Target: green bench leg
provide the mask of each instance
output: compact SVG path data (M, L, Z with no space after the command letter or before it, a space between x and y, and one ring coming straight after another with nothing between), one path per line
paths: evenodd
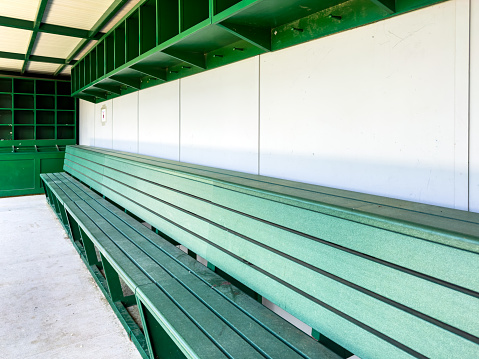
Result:
M88 265L91 266L95 266L95 265L101 268L101 261L98 261L98 260L94 246L93 242L90 239L86 234L81 227L79 228L83 245Z
M110 296L113 302L122 301L124 300L123 292L121 287L121 283L118 274L105 257L100 253L101 260L105 274L106 279Z
M155 318L141 302L137 297L137 303L143 327L143 329L149 352L151 359L162 358L182 359L186 358L179 348L167 334Z

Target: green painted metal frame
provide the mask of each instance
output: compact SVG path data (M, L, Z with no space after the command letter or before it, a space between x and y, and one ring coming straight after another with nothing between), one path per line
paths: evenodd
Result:
M93 102L99 102L221 66L264 53L277 50L381 20L441 2L446 0L222 0L203 0L199 1L181 0L144 0L139 3L85 55L72 67L72 92L74 96Z

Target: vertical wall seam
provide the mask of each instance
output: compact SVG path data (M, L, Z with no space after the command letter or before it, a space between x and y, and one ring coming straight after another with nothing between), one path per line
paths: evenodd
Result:
M467 111L468 115L468 123L467 127L468 137L468 148L467 161L468 165L467 168L468 172L467 177L467 193L468 191L467 200L467 210L471 211L471 156L471 142L472 138L471 133L471 73L472 51L471 47L472 29L472 0L469 0L469 31L468 33L469 37L468 54L469 52L468 71L468 107Z
M258 175L262 174L261 173L260 167L261 155L261 55L259 55L258 58L258 171Z
M140 126L139 124L140 120L139 113L140 115L140 108L139 97L140 91L138 91L137 94L138 94L137 97L137 153L139 153L140 140L139 136Z
M178 112L178 127L179 131L178 146L178 161L181 161L181 79L179 79L178 82L178 107L179 105Z

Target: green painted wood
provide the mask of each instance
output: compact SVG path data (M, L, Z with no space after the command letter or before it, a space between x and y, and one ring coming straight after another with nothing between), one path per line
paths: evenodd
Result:
M475 355L478 350L478 326L469 313L478 311L478 285L471 273L477 272L477 215L430 206L250 175L101 149L93 149L77 146L68 148L65 164L65 170L87 183L104 195L208 260L218 265L227 273L309 324L334 341L360 356L379 357L381 352L393 353L390 357L438 357L442 355L461 357ZM428 338L434 338L434 346Z

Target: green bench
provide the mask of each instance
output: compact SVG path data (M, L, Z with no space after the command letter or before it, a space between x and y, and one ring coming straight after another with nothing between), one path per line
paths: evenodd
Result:
M362 358L479 358L479 215L472 213L294 182L166 160L118 151L82 146L69 146L66 151L64 173L42 175L47 197L97 280L103 287L108 299L145 357L262 357L281 358L306 357L337 358L332 351L295 329L231 283L235 283L263 296L312 327L314 336L324 343L335 343ZM132 304L138 304L142 329L124 312ZM208 269L175 246L177 242L208 261ZM135 294L126 295L120 285L120 277ZM136 219L149 223L161 236L148 229ZM225 280L209 269L215 270L230 280Z

